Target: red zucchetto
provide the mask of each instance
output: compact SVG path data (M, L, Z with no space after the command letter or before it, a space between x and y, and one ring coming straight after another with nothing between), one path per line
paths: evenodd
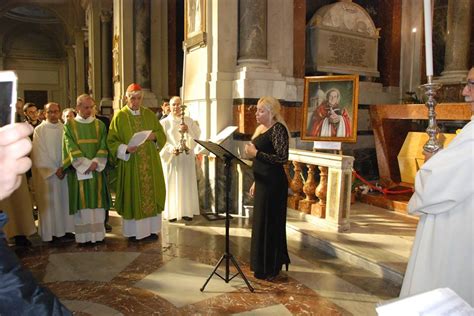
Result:
M142 89L140 85L135 83L133 83L129 85L126 91L126 92L130 92L141 91Z

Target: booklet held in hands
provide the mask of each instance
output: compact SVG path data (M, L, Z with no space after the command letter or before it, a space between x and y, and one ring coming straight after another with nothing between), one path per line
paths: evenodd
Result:
M143 144L147 139L152 132L152 130L149 130L145 131L141 131L134 134L130 140L128 144L129 147L135 146L137 147Z

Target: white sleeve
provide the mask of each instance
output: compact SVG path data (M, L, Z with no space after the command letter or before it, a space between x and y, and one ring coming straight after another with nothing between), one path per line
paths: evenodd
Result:
M130 159L130 153L127 154L126 151L128 147L128 146L124 144L120 144L117 151L117 158L122 160L127 161Z
M104 170L107 163L107 158L99 157L95 157L92 161L97 163L98 165L97 169L95 170L98 172L102 172Z
M474 194L474 149L474 137L470 136L466 141L458 142L453 147L449 146L431 157L429 161L424 164L418 172L415 179L415 192L409 202L409 213L416 213L437 214L449 211L454 207L468 198L472 198Z
M72 160L72 165L77 171L81 173L85 173L92 163L93 162L89 159L85 157L80 157Z

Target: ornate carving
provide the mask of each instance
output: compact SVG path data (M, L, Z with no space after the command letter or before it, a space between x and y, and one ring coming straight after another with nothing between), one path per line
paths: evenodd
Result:
M375 26L369 14L360 6L351 2L338 2L323 7L316 12L309 23L311 25L320 25L369 35L370 36L378 36L379 31Z
M120 60L119 56L120 56L119 50L120 38L118 34L119 33L115 33L113 39L113 46L112 50L113 60L113 83L120 82Z

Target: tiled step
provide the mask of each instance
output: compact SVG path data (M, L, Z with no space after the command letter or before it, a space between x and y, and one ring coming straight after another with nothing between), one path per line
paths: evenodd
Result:
M325 226L325 220L294 210L288 209L287 231L288 239L294 239L303 243L308 247L315 247L323 251L355 266L368 270L383 278L401 285L408 260L417 224L417 220L410 217L398 214L384 209L361 203L357 203L352 206L351 215L351 231L347 233L338 233L332 232Z

